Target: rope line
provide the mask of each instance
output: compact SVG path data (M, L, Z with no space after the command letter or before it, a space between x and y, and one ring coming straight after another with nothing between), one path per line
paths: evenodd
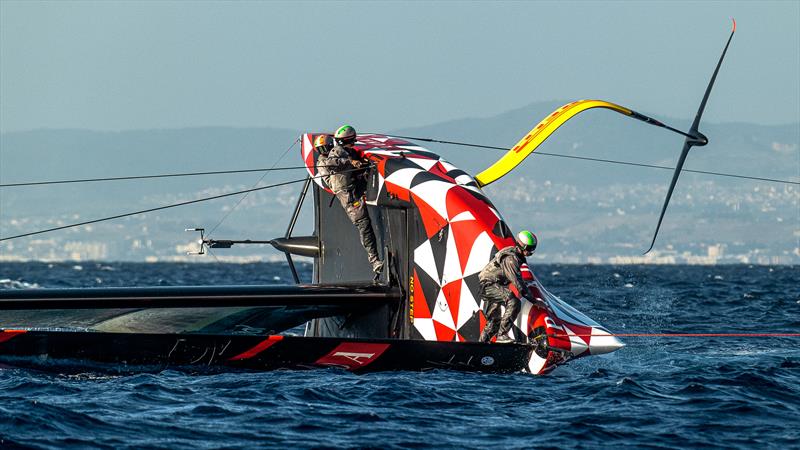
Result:
M132 176L112 177L48 181L23 182L17 183L0 184L0 188L12 187L46 185L76 183L113 181L177 177L178 177L241 173L256 172L261 172L306 169L306 166L274 167L269 168L247 169L200 172L180 173Z
M250 192L247 192L244 196L240 197L233 207L225 213L223 217L220 219L216 225L214 225L208 233L209 239L212 234L233 212L242 202L246 199ZM273 164L269 170L272 170L295 145L300 142L300 138L297 138L279 157ZM258 186L267 174L270 171L264 171L260 178L254 183L252 187L254 188Z
M0 238L0 242L54 231L86 225L151 212L168 209L181 206L228 197L246 193L268 189L298 183L305 182L307 178L316 179L324 177L322 176L315 176L283 182L265 186L208 197L152 208L96 219L86 221L22 234ZM363 170L366 168L355 168L341 171L342 173Z
M618 333L620 334L602 335L581 334L561 335L547 335L548 337L555 338L584 337L602 337L606 336L619 337L800 337L800 333Z
M675 167L673 167L608 159L576 156L536 151L530 154L534 156L538 155L605 163L659 169L674 171ZM794 181L744 175L700 170L686 169L682 169L683 172L687 172L718 176L754 180L796 185L800 185L800 181ZM452 141L416 137L393 135L389 135L392 137L436 143L486 149L508 152L508 148L503 147Z
M46 185L77 183L147 179L228 174L306 169L306 166L289 166L285 167L277 167L250 169L214 171L181 173L114 177L45 181L24 182L0 184L0 188ZM608 159L559 154L540 151L535 151L532 155L537 155L621 165L667 170L674 171L675 167ZM796 181L778 179L691 169L682 169L683 172L688 172L709 175L795 185L800 185L800 182ZM426 138L392 135L392 137L436 143L494 150L503 151L508 151L506 147L502 147Z

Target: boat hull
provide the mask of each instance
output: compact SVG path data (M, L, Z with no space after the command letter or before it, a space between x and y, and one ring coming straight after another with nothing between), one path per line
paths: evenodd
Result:
M331 368L336 367L359 373L381 371L403 370L416 371L439 369L479 372L505 373L525 371L533 348L522 344L491 344L463 342L434 342L418 340L384 339L363 339L272 335L268 336L206 334L158 334L23 330L0 330L0 363L9 366L60 369L68 367L94 368L121 371L212 368L257 370Z

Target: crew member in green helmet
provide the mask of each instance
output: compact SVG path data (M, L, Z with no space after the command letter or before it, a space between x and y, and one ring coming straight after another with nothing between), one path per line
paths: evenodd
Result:
M321 154L317 164L326 168L326 175L325 180L344 209L348 216L359 232L361 244L365 249L377 281L385 265L379 256L375 236L365 202L363 183L358 183L357 177L362 175L364 171L354 170L366 167L368 163L362 160L355 151L356 131L352 126L345 125L336 130L334 137L335 146L326 154Z
M524 229L516 236L516 245L504 248L497 252L493 258L479 274L481 298L483 300L487 322L479 338L480 342L488 342L497 334L497 343L504 343L513 341L508 335L521 307L521 297L534 300L521 275L521 265L526 263L526 256L532 255L537 245L538 240L534 234ZM513 285L519 294L519 299L508 286ZM501 315L501 307L505 307L505 312Z

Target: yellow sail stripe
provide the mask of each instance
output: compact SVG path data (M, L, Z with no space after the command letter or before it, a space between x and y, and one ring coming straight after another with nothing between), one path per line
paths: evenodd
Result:
M517 166L566 121L584 110L595 108L607 108L628 116L633 114L632 110L616 104L600 100L580 100L562 106L538 124L511 149L501 158L491 166L476 176L476 180L480 186L485 186L501 178Z

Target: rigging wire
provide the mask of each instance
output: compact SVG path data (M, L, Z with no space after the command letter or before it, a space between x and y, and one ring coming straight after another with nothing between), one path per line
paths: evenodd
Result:
M567 335L547 335L547 337L560 339L574 337L592 337L596 338L609 336L616 337L800 337L800 333L619 333L615 333L610 335L573 334Z
M214 225L208 233L209 239L212 233L225 221L242 202L246 199L250 192L247 192L244 196L240 197L233 207L225 213L215 226ZM299 136L279 157L273 164L270 169L271 170L275 168L275 167L296 144L301 141L300 140ZM254 188L258 186L267 174L270 171L265 171L262 175L256 182L252 187Z
M0 188L46 185L77 183L114 181L178 177L197 176L259 172L307 169L304 166L273 167L266 168L248 169L164 174L80 179L46 181L24 182L0 184ZM587 161L666 170L674 170L675 167L599 158L559 154L540 151L537 151L531 154ZM770 182L796 185L800 185L800 182L794 181L717 172L689 169L684 169L681 171L710 175ZM386 135L392 137L436 143L502 151L508 151L508 148L503 147L426 138L394 135Z
M283 153L270 168L184 173L102 178L19 183L7 184L0 184L0 187L22 186L69 183L124 180L150 178L157 178L252 172L263 171L264 173L252 188L240 191L224 194L148 209L77 223L6 237L0 237L0 242L85 225L161 210L242 194L245 194L223 217L211 230L209 234L218 228L221 224L251 192L302 182L306 180L305 178L260 187L256 187L270 171L298 169L304 169L306 166L275 167L286 154L300 141L299 137ZM535 152L534 155L540 155L623 165L670 170L674 170L674 167L663 166L606 159L557 154L544 152ZM503 147L418 137L403 136L390 134L386 136L427 142L504 151L509 150ZM682 169L688 172L728 177L797 185L800 185L800 182L742 175L689 169ZM364 169L358 168L342 172L346 172Z
M215 171L165 174L113 177L64 180L27 182L0 184L0 188L11 187L31 186L61 184L74 183L114 181L177 177L229 174L255 172L306 169L306 166L273 167L267 168Z
M7 237L0 237L0 242L65 229L102 222L135 215L178 207L242 194L252 192L274 188L282 186L304 182L309 178L314 179L322 178L324 176L319 176L302 178L255 188L191 200L163 206L157 207L91 220L36 231ZM343 170L341 173L357 171L366 169L366 167Z
M217 256L212 252L210 247L208 248L206 248L207 253L211 255L214 259L216 263L221 263L221 262Z
M670 170L674 170L674 167L607 159L577 156L536 151L530 154L534 156L539 155L572 159L623 165ZM727 173L688 169L682 169L683 172L687 172L718 176L753 180L771 182L795 185L800 185L800 181L794 181ZM444 144L486 149L508 152L508 148L503 147L452 141L427 138L404 136L389 134L388 136L405 139Z

